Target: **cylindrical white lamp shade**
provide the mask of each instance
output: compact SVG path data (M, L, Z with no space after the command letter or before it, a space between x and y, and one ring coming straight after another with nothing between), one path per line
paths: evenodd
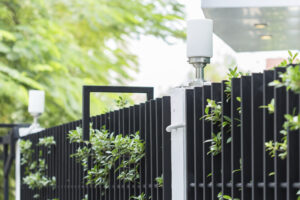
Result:
M29 93L29 98L28 111L29 113L40 114L44 112L45 99L45 95L44 91L36 90L30 90Z
M187 21L187 56L188 58L195 57L212 57L213 55L213 38L213 21L209 19L193 19L195 20L191 20Z

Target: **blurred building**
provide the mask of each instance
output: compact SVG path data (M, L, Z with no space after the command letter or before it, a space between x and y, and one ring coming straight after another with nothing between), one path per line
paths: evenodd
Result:
M270 69L274 67L279 65L283 60L284 62L284 59L282 58L268 58L270 59L266 59L266 69Z
M214 33L218 36L232 48L237 52L261 51L299 49L300 43L300 0L218 0L202 0L202 8L206 18L210 18L214 20Z

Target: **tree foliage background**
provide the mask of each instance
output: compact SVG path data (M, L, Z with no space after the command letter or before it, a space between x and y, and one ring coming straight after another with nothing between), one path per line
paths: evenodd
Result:
M47 127L80 118L81 110L81 89L83 84L109 85L112 81L123 84L132 78L127 74L129 70L138 70L138 58L129 51L130 40L138 39L140 35L151 35L167 41L171 38L184 38L184 32L182 26L182 21L184 17L183 6L174 0L49 0L0 0L0 123L31 122L31 117L27 114L28 94L28 89L44 90L46 94L46 109L41 119L43 126ZM103 102L92 97L92 104L97 108L103 107Z

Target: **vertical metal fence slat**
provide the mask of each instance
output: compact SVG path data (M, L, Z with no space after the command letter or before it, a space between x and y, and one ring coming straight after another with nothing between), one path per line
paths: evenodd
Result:
M155 146L156 142L156 130L155 125L156 127L155 114L155 102L156 101L152 100L150 102L150 140L151 158L150 156L151 163L150 168L151 166L151 198L154 200L156 200L157 196L156 195L156 180L155 182L156 176L156 169L155 171L156 163L156 150Z
M171 150L171 135L166 130L167 126L169 126L171 122L171 112L170 97L163 97L162 102L162 157L163 185L163 200L169 200L172 198L171 183L172 185L171 178Z
M187 189L187 198L188 200L192 200L194 196L194 191L195 187L191 187L191 184L194 184L194 156L194 147L193 149L194 143L194 114L194 91L191 89L187 89L186 92L186 162L186 167L187 181L186 179L187 186L186 191Z
M250 200L251 198L251 191L249 187L248 186L251 182L251 142L250 144L251 138L251 84L251 77L249 76L243 76L241 79L241 160L242 167L241 172L242 193L241 196L243 200Z
M193 93L194 91L194 101L193 99L194 107L194 131L193 136L194 150L193 148L194 154L194 188L195 186L194 193L194 199L201 199L203 196L203 188L199 186L201 185L199 184L203 184L203 175L202 177L203 168L202 163L203 155L202 150L203 152L203 134L202 136L203 125L201 117L203 112L202 113L203 106L202 108L203 103L202 94L202 87L195 87Z
M64 182L64 195L66 200L67 200L69 199L68 190L69 181L68 170L71 169L67 167L69 167L68 162L69 158L68 151L68 146L66 138L67 132L66 134L67 130L67 124L63 124L62 131L63 143L64 161L65 159L64 172L65 179Z
M210 151L210 144L204 141L210 140L211 138L211 128L210 124L211 123L206 120L202 120L203 124L202 126L203 128L202 136L203 140L203 152L202 150L203 156L202 154L203 162L203 200L211 200L211 190L209 187L209 185L211 178L209 175L211 172L211 162L210 155L206 154ZM203 111L202 116L206 115L205 114L205 108L207 104L207 99L211 99L211 86L206 86L206 84L203 88L202 98L204 102L203 104L202 113Z
M145 112L146 107L145 103L142 103L139 108L139 118L140 126L139 128L141 140L144 141L144 146L145 144L145 134L146 128L145 129L146 124L145 119L146 110ZM140 168L140 194L145 194L145 161L145 157L146 155L144 153L144 157L141 159ZM144 151L145 151L145 145L144 147Z
M108 198L109 200L113 200L114 198L114 175L113 170L114 172L114 168L113 166L109 174L109 183L108 194ZM113 112L109 112L108 115L108 119L107 124L108 122L107 129L110 132L108 133L113 133L114 131L114 121L113 121L114 119Z
M124 117L124 108L122 109L120 109L119 114L119 118L118 122L119 126L119 134L123 135L124 129L123 125ZM122 200L123 198L124 191L123 188L123 182L124 181L120 180L118 182L118 191L119 189L118 196L118 200ZM122 169L119 169L118 172L118 174L120 174ZM120 160L119 163L120 165L122 161L122 160ZM123 158L119 158L121 159Z
M137 105L134 105L133 112L133 134L140 134L139 131L139 107L141 106ZM136 197L140 195L141 193L139 187L139 180L141 179L137 178L134 182L134 194ZM135 163L134 167L138 166L139 163Z
M118 110L114 112L114 128L115 136L119 135L120 133L120 110ZM117 200L118 200L121 198L119 197L120 193L120 180L118 178L120 170L118 170L113 172L115 173L115 184L115 186L114 184L115 190L114 199ZM115 170L116 170L117 166L118 168L120 164L120 160L117 160L115 164L116 164Z
M113 166L111 171L112 177L112 185L111 183L112 187L111 189L112 191L112 195L111 199L113 200L117 200L118 199L117 196L117 173L115 171L117 167L116 165L117 161L115 161L114 166ZM111 126L112 126L111 130L115 137L116 136L117 136L116 128L117 126L116 127L117 120L116 111L115 111L113 112L112 112L110 116L111 118Z
M110 194L109 190L110 186L110 182L108 188L104 187L106 186L103 187L104 200L111 200L110 198ZM107 113L105 115L105 123L104 121L105 128L108 132L110 128L109 119L110 119L109 116L111 114ZM110 180L110 173L109 175L109 182Z
M145 105L143 102L139 107L139 129L140 139L145 142ZM139 182L139 188L140 194L145 193L145 187L144 189L145 181L145 154L144 157L141 159L140 164L139 173L140 177Z
M231 130L229 125L226 126L222 126L221 128L222 138L222 142L221 163L222 167L221 165L222 172L221 176L222 184L222 194L225 195L230 195L231 191L229 187L227 187L227 182L228 184L231 180L231 144L227 142L230 139L231 135ZM226 81L223 81L221 87L221 93L222 113L222 125L224 122L228 122L227 118L230 118L231 114L231 105L230 100L227 100L227 96L225 92L226 88Z
M238 187L237 188L237 184L239 184L241 179L241 174L237 171L240 169L241 149L240 140L241 142L241 133L239 123L240 125L240 115L239 113L240 103L237 98L240 97L240 79L236 78L232 78L231 93L231 138L232 136L231 145L231 164L232 178L231 187L232 185L231 192L231 197L234 198L240 198L241 193Z
M149 198L151 195L151 157L150 140L151 140L150 133L151 135L150 128L151 124L150 123L150 101L148 101L146 102L145 111L145 194L146 198Z
M156 171L156 177L160 177L163 175L162 172L162 100L161 98L157 98L155 101L156 103L155 107L156 123L156 148L156 167L155 165ZM157 200L162 200L162 190L161 186L158 185L157 181L154 182L156 182L157 190Z
M287 193L286 198L289 199L297 199L297 188L293 187L293 184L296 183L299 178L299 166L297 166L299 163L299 156L296 155L299 153L299 133L296 131L291 130L287 130ZM299 95L294 94L290 89L287 93L287 114L294 116L299 112L298 101L299 103Z
M258 184L263 182L263 145L264 147L263 140L263 115L261 107L263 104L263 95L262 97L263 89L263 74L254 73L251 77L251 104L252 102L251 111L251 115L252 119L251 122L252 130L251 135L252 155L251 153L252 159L252 200L261 199L263 198L263 189L258 187Z
M274 172L274 164L273 159L266 150L266 148L265 143L270 141L274 138L273 134L274 130L274 117L273 113L270 113L267 108L264 108L263 111L263 169L264 173L263 174L264 186L263 199L266 200L270 199L274 199L274 193L273 188L270 187L270 185L274 180L274 176L270 176L271 173ZM270 86L268 84L274 80L274 71L264 71L263 78L263 105L267 105L270 104L274 96L274 88Z
M211 166L212 172L211 170L212 186L212 199L216 199L219 197L217 197L219 193L221 190L222 189L218 188L218 184L221 183L221 152L216 155L211 154ZM218 105L221 101L221 84L219 83L212 83L211 88L211 94L212 100L214 100ZM211 138L218 135L219 134L221 134L220 124L213 124L213 121L211 124Z
M65 124L65 131L64 136L65 134L65 140L67 155L67 173L66 171L67 175L67 193L68 199L66 200L70 200L72 199L71 194L72 196L71 189L71 171L73 171L72 169L73 165L72 167L70 163L71 161L71 146L69 142L68 137L69 132L71 129L71 123L67 123L69 124Z
M132 106L130 106L129 111L129 130L128 135L130 135L134 134L134 107ZM134 196L134 183L130 181L128 183L129 198L133 196ZM130 165L130 169L133 169L134 166L132 165L134 164Z
M86 190L85 192L85 186L84 188L85 184L84 179L85 173L83 169L83 167L79 161L78 163L78 168L79 174L78 172L79 178L79 185L78 183L79 189L78 187L79 194L78 199L80 199L84 198L85 194ZM82 121L77 121L77 122L76 126L79 127L83 126L82 125ZM84 144L82 143L80 143L77 148L83 148Z
M279 141L277 142L281 142L282 136L281 132L284 121L284 114L286 114L286 107L282 105L286 105L286 91L285 87L280 87L282 88L274 88L275 107L274 116L274 142ZM279 158L279 152L275 152L274 163L274 172L275 188L274 199L276 200L280 200L285 199L286 195L285 194L285 189L281 187L281 183L284 183L286 178L286 160L283 160ZM279 77L279 72L284 72L286 68L276 68L275 71L275 76L277 80Z
M124 116L123 120L124 118L123 125L123 136L125 136L129 134L129 108L125 108L124 111ZM124 194L123 199L125 200L129 199L130 195L129 197L130 193L129 190L129 186L127 182L123 181L123 185L124 191L123 189Z

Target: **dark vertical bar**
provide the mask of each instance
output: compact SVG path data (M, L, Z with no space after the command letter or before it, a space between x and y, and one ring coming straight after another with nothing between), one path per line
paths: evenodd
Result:
M227 183L230 183L231 179L231 144L227 141L230 141L231 136L231 132L230 125L226 125L228 126L223 126L221 127L222 137L222 150L221 155L222 175L221 173L222 181L222 193L223 195L227 195L231 194L231 191L229 187L227 187ZM225 92L226 88L226 83L224 80L221 85L221 92L222 112L222 125L224 122L228 122L228 117L229 119L231 115L230 111L231 107L230 108L231 103L230 100L227 100L227 96Z
M133 108L133 130L132 134L139 134L140 136L139 129L139 124L140 126L139 119L139 107L141 106L135 105ZM138 195L142 192L139 189L138 185L139 181L139 179L135 179L137 180L134 180L134 196L140 196ZM135 162L134 167L139 167L137 166L141 163L136 163Z
M116 171L116 169L119 165L120 164L120 160L117 160L115 164L116 168L115 166L114 173L114 198L115 200L119 200L119 195L120 191L119 186L120 186L120 182L117 177L119 176L119 170ZM120 116L119 118L120 114L120 111L118 110L119 111L114 111L114 130L115 136L116 136L120 134Z
M154 97L154 88L149 88L147 94L147 99L148 101L153 99Z
M130 135L134 134L134 126L133 128L134 122L134 107L132 106L130 106L129 111L129 130L128 135ZM130 181L129 180L128 185L129 197L134 196L134 183ZM134 164L131 164L130 167L131 170L134 166Z
M150 125L151 127L150 118L150 101L148 101L146 102L145 111L145 192L146 198L149 198L151 195L151 147L150 142L151 138Z
M68 137L69 131L73 130L73 122L69 122L67 126L67 130L65 134L66 134L66 141L68 152L68 168L72 169L73 170L68 170L68 199L74 199L73 194L73 187L72 173L75 169L74 170L74 165L72 165L72 157L71 159L72 151L72 145L68 139Z
M78 165L79 169L79 193L80 193L79 197L80 199L84 198L87 193L86 189L85 185L86 187L86 181L84 177L87 175L85 171L84 172L84 167L83 167L80 162ZM77 121L77 125L78 127L82 127L83 123L82 120L78 120L80 121ZM81 148L83 148L85 144L84 143L80 143L79 146Z
M156 176L159 177L163 176L162 171L162 100L161 98L157 98L156 101L155 109L156 121ZM162 200L162 188L159 186L158 185L156 181L157 189L157 198L158 200Z
M145 141L145 105L143 102L139 107L139 129L140 137L142 141ZM145 156L141 159L139 171L140 173L140 181L139 179L140 184L139 191L140 189L140 194L145 193L145 187L144 189L145 181Z
M188 198L186 199L190 200L193 199L194 195L194 187L190 186L195 183L194 178L194 154L193 150L194 136L194 101L194 91L191 89L187 89L186 92L186 164L187 172L186 170L187 176L187 181L186 179L187 184L187 188L186 189Z
M166 127L170 125L171 121L171 114L170 97L163 97L162 102L162 157L163 185L163 200L168 200L172 199L172 191L171 186L172 182L171 179L172 174L171 169L171 134L166 131Z
M299 152L299 142L298 144L299 138L299 131L291 130L287 130L287 199L297 199L297 188L293 187L293 184L296 183L299 178L299 169L297 165L298 165L299 161L299 155L296 154ZM298 116L297 113L299 113L299 109L298 105L299 99L299 95L294 94L290 89L287 93L287 113L293 116Z
M231 138L232 136L231 144L231 162L232 180L231 197L234 198L240 198L240 192L238 186L237 188L237 184L239 184L241 179L241 175L239 171L240 167L241 153L241 141L240 118L239 110L240 106L240 102L236 99L241 96L240 95L240 79L236 78L233 78L231 84Z
M60 187L61 199L65 199L64 190L65 174L65 163L63 147L64 143L63 138L64 135L61 133L63 132L62 127L64 126L60 125L58 129L59 133L60 147L60 162L61 160L60 164L59 173L60 171L61 183L60 181L61 186Z
M212 180L212 199L217 199L218 194L220 191L218 187L217 188L217 184L221 182L221 154L215 155L211 154L211 158ZM211 91L212 99L213 100L218 104L221 100L221 84L219 83L212 83ZM213 136L216 135L221 134L221 130L220 128L221 124L216 123L218 124L211 123L212 130L211 134L211 138L215 137Z
M108 196L109 194L108 198L109 200L113 200L114 198L114 167L112 167L112 168L109 175L109 181ZM114 119L113 112L109 112L108 115L108 124L107 128L109 132L109 133L113 133L114 131L114 121L113 121Z
M201 116L202 118L202 107L203 103L202 94L202 87L195 87L193 93L194 91L194 101L193 99L194 105L194 131L193 135L194 149L194 181L195 185L194 194L194 199L201 199L203 196L202 188L198 187L200 186L198 185L203 183L203 178L202 174L203 168L202 163L203 155L202 150L203 152L203 144L202 131L203 129Z
M51 127L51 135L52 133L56 142L55 150L52 162L53 166L52 164L53 170L53 176L57 177L56 178L56 186L54 190L53 189L53 194L56 198L60 198L59 195L58 191L59 187L59 182L58 171L57 167L58 168L56 164L60 161L58 160L59 156L59 145L58 136L57 127L53 127L52 129Z
M275 107L274 116L274 141L281 142L281 140L283 136L280 132L282 130L282 126L285 120L284 118L284 114L286 114L286 102L286 90L285 86L280 88L274 88ZM277 200L281 200L286 198L284 187L283 189L280 184L285 182L286 174L286 160L282 160L279 156L277 151L275 154L274 161L274 167L275 177L274 176L275 183L275 188L274 199ZM279 77L279 73L285 71L285 68L276 68L275 71L275 78L278 79Z
M129 134L129 108L125 108L124 110L124 114L123 129L124 133L123 131L123 136L125 136ZM129 187L130 185L124 181L123 180L124 187L123 185L124 189L124 198L122 199L126 200L129 199L130 195L130 190L129 192L130 188Z
M91 194L91 199L97 199L97 191L96 186L95 184L91 184L90 186ZM92 117L92 127L94 130L98 129L99 131L99 128L97 126L97 117L99 116L96 116ZM90 158L89 161L90 159L90 165L92 169L94 166L94 162L95 162L94 158Z
M210 140L211 138L211 129L210 122L206 120L202 120L203 124L203 153L202 157L203 159L203 200L211 200L211 191L209 187L209 185L211 178L209 175L211 172L211 162L210 155L208 155L208 153L210 150L210 144L204 141ZM202 96L203 102L204 100L202 111L203 112L202 115L203 117L205 114L205 108L207 105L207 99L211 99L211 86L203 86L203 91Z
M150 176L151 184L151 198L154 200L157 198L155 184L156 186L156 180L155 182L156 176L157 178L155 167L156 169L156 130L155 109L155 102L156 101L152 100L150 102L150 149L151 155L150 160L151 166L150 164L151 172L151 178Z
M100 200L102 199L101 194L101 186L99 185L95 185L95 198ZM101 115L98 115L96 118L96 129L100 130L101 132Z
M60 161L62 160L61 157L62 153L61 155L61 137L60 137L61 135L59 130L59 126L58 126L55 128L57 132L57 144L58 150L57 148L58 152L57 150L58 162L55 164L58 166L57 169L57 175L56 179L58 184L57 185L58 189L57 187L58 197L61 198L62 198L61 187L62 184L60 183L62 182L61 169L62 166L61 165L62 162Z
M99 122L100 129L106 129L104 130L108 129L106 127L106 115L104 114L103 113L100 117L100 124ZM105 200L106 198L106 190L104 186L102 184L99 188L100 192L100 200Z
M270 185L274 180L274 176L270 176L271 173L274 172L274 164L273 159L266 150L265 143L270 141L273 140L274 126L274 117L273 113L269 113L268 109L264 107L263 112L263 168L264 190L263 199L266 200L270 199L274 199L274 194L273 190L270 186ZM274 96L274 88L270 86L268 84L274 80L274 71L264 71L263 78L263 105L267 105L270 104Z
M5 167L2 168L4 169L4 200L8 200L9 198L9 178L8 174L5 173ZM4 150L3 154L4 156L3 162L3 166L4 166L6 166L5 165L8 159L8 144L4 144Z
M124 132L124 128L123 124L124 120L124 109L121 109L119 112L119 134L123 134ZM124 184L122 180L119 180L119 200L122 200L124 196L124 191L123 184ZM120 174L120 173L122 169L120 169L118 173ZM118 163L121 163L121 159L120 162Z
M82 102L83 100L82 107L82 120L83 136L83 140L89 140L89 132L90 114L90 92L88 88L88 86L83 86L82 95Z
M263 182L263 145L264 147L263 140L263 116L262 109L259 107L263 105L263 75L259 73L253 73L251 77L251 105L252 103L251 110L251 115L252 119L251 122L252 130L251 134L252 156L252 200L263 199L263 189L258 187L258 184Z

